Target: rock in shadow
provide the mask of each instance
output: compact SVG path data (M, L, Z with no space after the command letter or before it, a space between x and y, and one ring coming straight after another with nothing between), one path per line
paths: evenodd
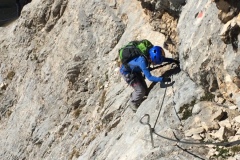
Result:
M169 77L173 75L175 75L181 72L181 71L180 67L175 67L173 68L172 68L164 73L162 76L165 77Z
M180 67L175 67L173 68L172 68L164 73L162 76L165 77L169 77L173 75L175 75L181 72L181 71ZM173 81L169 83L162 83L164 82L160 83L160 87L163 88L165 88L171 86L176 82L174 81ZM148 90L147 95L148 95L152 88L157 84L156 82L152 82L149 87Z
M19 17L23 8L26 4L31 2L31 0L1 0L0 5L0 27L4 27L8 25Z

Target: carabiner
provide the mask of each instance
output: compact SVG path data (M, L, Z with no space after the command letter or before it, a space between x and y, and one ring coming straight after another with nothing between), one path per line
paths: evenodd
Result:
M148 114L144 114L146 115L142 116L141 120L140 118L140 123L144 125L148 125L149 127L151 139L152 147L155 148L154 146L153 135L154 128L151 127L150 122L150 115ZM146 117L147 117L147 121L145 122L143 122L143 118Z

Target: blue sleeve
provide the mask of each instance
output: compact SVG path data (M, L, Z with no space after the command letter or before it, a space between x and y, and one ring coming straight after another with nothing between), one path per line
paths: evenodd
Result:
M162 82L163 78L162 77L158 77L152 76L148 68L147 67L147 63L145 59L143 58L144 59L140 59L139 65L140 64L139 66L143 72L145 76L149 81L156 82Z
M124 75L128 74L130 72L128 71L127 71L125 67L123 66L125 65L121 65L120 69L120 73Z

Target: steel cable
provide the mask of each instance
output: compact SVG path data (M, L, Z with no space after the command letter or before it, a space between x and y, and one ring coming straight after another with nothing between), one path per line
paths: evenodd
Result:
M152 147L155 148L154 143L153 137L153 133L158 136L164 139L175 142L180 143L195 145L209 145L222 146L229 147L235 145L240 144L240 140L238 140L231 142L215 142L217 143L211 142L197 142L187 141L183 141L179 140L173 131L173 134L175 138L176 139L174 139L160 135L161 134L156 133L155 129L156 125L157 122L160 115L163 104L165 97L167 88L166 86L164 93L162 102L157 116L156 120L154 124L154 126L152 129L150 122L150 116L149 114L145 114L140 120L140 123L144 125L148 125L149 127L151 139ZM146 116L147 117L147 121L145 122L143 122L143 120Z

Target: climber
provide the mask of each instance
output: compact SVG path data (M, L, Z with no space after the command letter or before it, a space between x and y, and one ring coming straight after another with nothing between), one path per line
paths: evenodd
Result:
M150 64L154 65L158 65L162 63L163 62L173 63L177 64L178 67L179 65L179 61L171 58L167 58L165 57L165 53L162 47L158 46L153 46L152 43L147 40L143 40L141 41L136 41L130 42L130 43L119 50L120 58L122 62L122 64L120 68L120 72L126 82L132 87L133 87L134 91L131 95L129 105L131 109L135 112L143 100L144 100L144 96L146 96L148 88L146 83L145 80L145 76L149 81L156 82L171 82L171 79L168 77L158 77L152 76L150 72L152 68L149 68Z

